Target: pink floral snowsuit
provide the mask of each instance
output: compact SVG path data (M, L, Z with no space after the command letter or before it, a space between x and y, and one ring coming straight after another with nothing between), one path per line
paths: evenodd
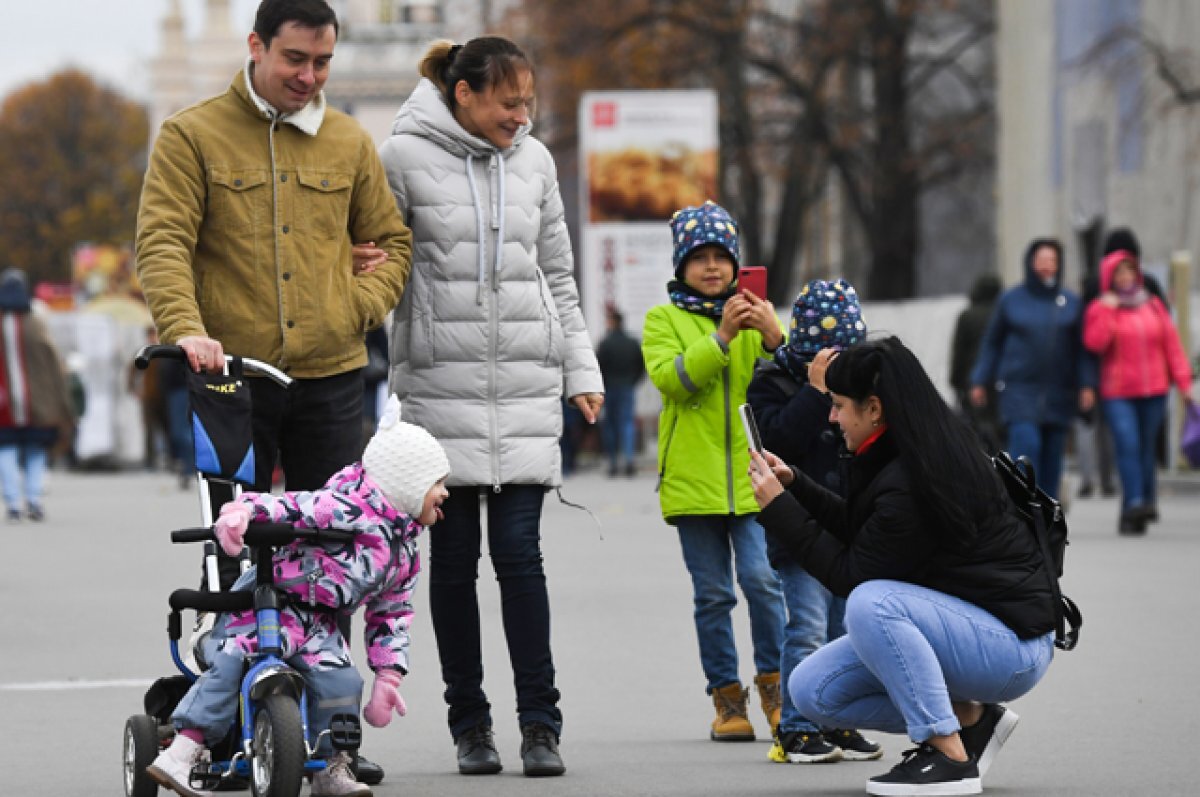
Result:
M283 494L245 493L238 499L251 510L251 521L287 522L301 528L332 528L357 532L352 542L321 545L299 541L280 548L274 555L274 583L291 598L280 602L283 657L305 677L309 693L310 731L313 736L327 727L332 714L359 710L363 682L353 664L348 645L337 628L337 614L350 614L365 605L365 636L368 664L373 671L388 667L407 673L411 599L420 565L417 537L424 527L393 507L358 462L337 472L321 490ZM172 717L177 728L199 728L210 745L225 737L236 718L237 697L245 656L258 650L253 611L223 614L215 625L210 646L216 653L208 657L213 663L184 696ZM254 570L242 575L234 589L252 587Z

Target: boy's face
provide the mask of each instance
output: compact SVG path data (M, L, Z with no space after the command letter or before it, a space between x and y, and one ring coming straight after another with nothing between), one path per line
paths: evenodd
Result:
M444 478L435 483L427 493L424 499L421 513L417 520L421 525L431 526L443 517L441 506L448 496L448 492L445 485Z
M687 257L684 263L683 280L690 288L707 297L716 297L726 291L734 280L735 264L727 250L715 244L707 244L692 251Z

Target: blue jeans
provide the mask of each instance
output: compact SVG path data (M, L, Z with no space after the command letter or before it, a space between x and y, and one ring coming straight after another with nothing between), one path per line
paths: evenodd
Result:
M1014 460L1022 456L1028 457L1034 466L1038 484L1051 497L1057 498L1061 481L1065 444L1068 427L1049 424L1040 425L1032 422L1019 422L1008 425L1008 449Z
M733 579L734 571L749 608L756 674L775 673L780 666L786 616L780 580L768 561L764 531L753 515L685 516L676 520L685 563L693 581L694 613L702 666L707 680L707 692L740 682L737 653L732 622L732 611L737 602Z
M550 645L550 609L540 547L540 524L545 488L541 485L509 485L496 492L482 487L487 505L488 550L500 588L502 620L514 677L518 723L541 722L560 734L562 721ZM480 723L492 725L491 706L482 687L483 677L480 620L477 591L478 563L481 555L480 488L475 486L452 487L442 507L444 516L430 536L430 606L448 707L448 724L454 738Z
M825 645L803 661L790 676L787 688L800 711L823 726L846 729L862 728L907 735L916 743L961 730L951 701L1008 702L1030 691L1045 674L1053 658L1053 632L1024 641L990 613L961 599L905 582L879 580L862 583L847 598L846 635Z
M4 501L9 511L22 511L33 506L40 506L42 502L44 479L47 461L47 452L44 446L32 443L0 445L0 484L2 488Z
M236 638L226 625L231 615L220 614L205 645L205 657L212 663L191 686L172 713L172 720L177 729L192 728L201 730L208 746L215 745L227 736L237 718L240 686L245 670L246 656ZM302 676L306 686L309 732L310 739L317 739L319 733L328 728L334 715L340 713L359 713L364 681L347 655L348 641L332 633L319 641L286 656L287 663ZM316 754L325 759L333 754L331 739L327 734L317 741ZM254 589L255 571L252 567L235 582L238 589ZM310 629L316 626L310 618L293 614L290 620Z
M797 563L789 561L776 566L781 581L787 610L787 623L785 628L781 669L785 679L799 664L820 647L844 634L843 620L846 600L834 596L821 583ZM790 699L784 699L779 728L780 733L793 732L815 732L821 730L806 718Z
M603 440L610 470L615 471L622 460L626 465L634 463L634 449L636 433L634 410L634 386L607 386L604 405Z
M1122 486L1122 512L1132 508L1156 503L1156 446L1158 436L1165 418L1166 395L1133 399L1103 399L1102 406L1113 436L1116 463Z

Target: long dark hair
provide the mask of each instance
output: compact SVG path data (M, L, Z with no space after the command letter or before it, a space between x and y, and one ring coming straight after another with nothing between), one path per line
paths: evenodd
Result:
M504 83L515 83L518 71L525 70L533 72L533 62L516 44L505 38L497 36L485 36L472 39L462 46L448 40L439 40L432 44L419 64L419 73L437 86L451 111L456 107L455 88L460 80L465 80L473 92L481 92Z
M1003 489L975 433L948 406L913 353L897 337L891 336L850 346L833 360L825 375L827 388L862 405L869 397L876 396L882 405L888 432L895 442L901 462L907 472L918 501L935 523L945 540L966 540L973 538L979 520L1004 511Z

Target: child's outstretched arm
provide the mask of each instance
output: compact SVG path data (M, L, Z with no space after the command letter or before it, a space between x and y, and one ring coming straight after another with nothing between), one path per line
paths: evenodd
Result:
M398 553L400 574L394 585L387 587L368 601L365 608L364 637L369 667L377 672L385 668L395 668L407 674L408 666L409 630L413 616L412 597L416 587L420 564L419 548L415 539L409 539L401 543Z

